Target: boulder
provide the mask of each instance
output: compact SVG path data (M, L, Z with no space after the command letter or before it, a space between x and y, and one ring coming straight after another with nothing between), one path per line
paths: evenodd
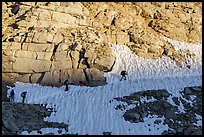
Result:
M14 79L17 81L26 83L30 82L30 76L33 74L23 74L21 75L17 75L19 76Z
M86 50L85 55L84 55L87 59L89 66L92 67L96 68L102 71L111 71L113 64L114 66L115 58L115 54L112 48L108 45L104 45L102 46L98 46L94 49L89 48L91 49Z
M119 30L128 29L133 25L133 18L127 14L123 13L124 14L117 15L115 20L115 24L116 28L121 29Z
M87 80L85 75L83 69L70 69L68 70L69 78L69 83L76 84L78 84L79 86L80 82L81 81L86 81Z
M189 87L185 87L184 90L184 94L188 95L192 95L193 93L191 88Z
M60 82L60 75L59 71L53 71L51 72L46 72L43 77L41 81L40 82L41 85L52 86L57 86L57 87L62 85Z
M59 80L60 78L59 82L63 85L65 80L69 79L67 80L69 80L70 74L70 70L58 70L60 71L56 71L55 73L59 73L59 77L60 75Z
M44 78L45 72L41 73L34 73L29 76L29 82L33 83L37 83L42 82L40 81Z
M102 75L105 74L101 71L95 68L89 68L85 69L85 74L87 77L88 85L91 86L99 86L107 84L106 83L106 78Z

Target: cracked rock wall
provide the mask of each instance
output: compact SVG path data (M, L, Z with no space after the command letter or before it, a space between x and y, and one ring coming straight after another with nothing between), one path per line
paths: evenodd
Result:
M194 43L201 43L202 16L201 11L202 3L194 2L165 2L161 3L153 2L99 2L32 2L2 2L2 54L3 58L2 75L2 79L7 83L13 83L17 81L34 83L38 83L44 85L61 86L67 78L70 83L91 86L106 85L106 81L102 74L105 72L110 71L114 64L115 60L115 55L108 43L119 44L123 44L129 46L132 51L139 56L147 58L157 58L163 56L167 56L173 59L178 63L185 60L184 56L174 49L171 44L160 39L160 36L165 36L176 40Z

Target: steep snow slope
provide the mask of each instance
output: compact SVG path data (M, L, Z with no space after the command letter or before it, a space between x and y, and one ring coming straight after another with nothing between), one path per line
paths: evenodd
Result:
M44 119L48 121L63 122L69 124L69 133L72 134L78 133L79 134L102 134L109 131L113 134L154 134L161 134L163 131L168 129L168 126L163 124L157 125L153 124L155 119L159 119L163 120L163 118L157 118L157 116L147 117L143 123L131 123L124 120L123 116L124 112L119 110L114 109L117 103L116 101L108 102L116 97L120 97L134 92L155 89L166 89L173 95L167 99L173 105L172 97L174 96L178 97L182 95L178 92L185 87L190 86L202 86L202 74L201 70L202 64L202 45L190 45L187 43L183 43L164 38L171 42L178 49L186 50L187 49L196 54L196 59L188 59L188 64L192 66L189 70L184 63L182 68L176 66L176 64L167 57L163 57L160 59L144 59L133 54L128 47L121 45L112 45L113 48L117 56L116 63L111 72L104 74L107 78L108 84L104 86L94 87L75 86L71 85L68 92L64 91L65 87L63 86L58 88L45 86L45 87L35 84L16 83L16 85L14 89L16 93L16 99L19 103L21 100L20 93L24 91L28 92L26 100L26 103L39 103L43 104L47 103L49 107L54 107L57 112L52 114L51 116ZM120 77L120 70L127 70L129 74L126 81L119 81ZM51 132L59 134L56 129L42 129L43 134ZM25 131L21 134L39 134L35 131L29 133ZM200 119L202 119L202 116L198 116L198 124L201 125ZM180 106L180 111L182 111L182 106ZM65 133L64 129L61 133ZM146 125L150 124L150 126Z

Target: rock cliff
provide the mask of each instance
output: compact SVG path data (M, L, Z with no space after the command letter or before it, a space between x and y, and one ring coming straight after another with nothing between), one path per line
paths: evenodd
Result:
M164 56L168 56L178 63L185 60L185 56L173 48L171 44L161 39L164 36L176 40L194 43L201 43L202 13L201 8L203 3L195 2L163 2L161 3L155 2L81 2L2 2L2 54L3 58L2 75L3 80L7 83L13 83L17 81L34 83L38 83L44 85L61 86L67 78L70 83L91 86L103 85L107 82L103 75L104 72L111 71L115 61L115 55L110 44L123 44L128 46L136 55L148 58L156 58Z

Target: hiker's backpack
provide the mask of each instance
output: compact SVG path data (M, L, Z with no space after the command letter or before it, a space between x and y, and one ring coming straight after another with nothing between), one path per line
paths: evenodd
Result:
M21 95L21 97L25 97L26 93L27 92L22 92Z
M123 76L127 75L126 71L121 71L121 75Z
M68 84L68 80L65 80L64 83L64 85L67 85Z

